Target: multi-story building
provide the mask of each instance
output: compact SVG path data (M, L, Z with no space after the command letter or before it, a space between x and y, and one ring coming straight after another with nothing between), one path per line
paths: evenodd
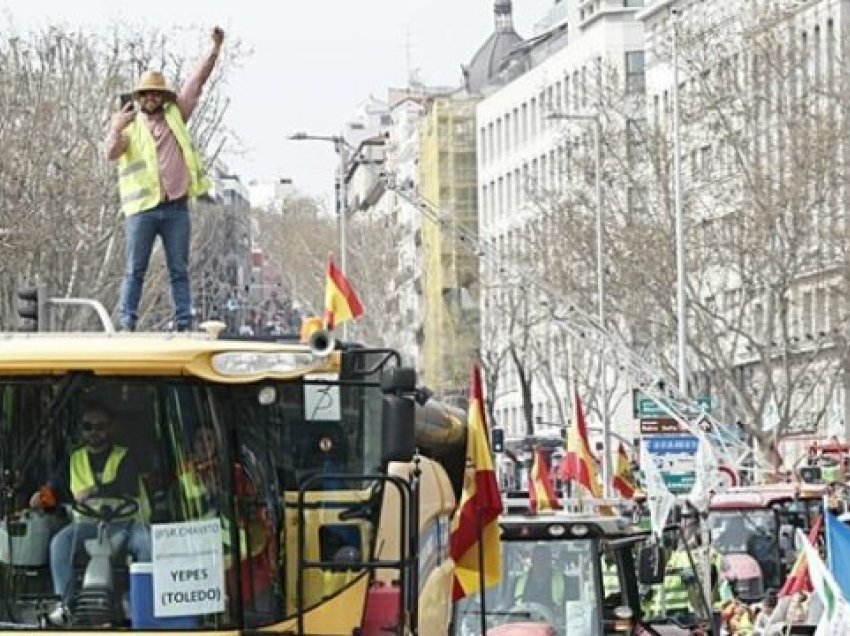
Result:
M475 127L474 120L477 98L463 92L434 98L420 124L419 196L427 212L422 221L422 247L424 262L424 323L423 366L425 382L443 396L462 395L468 386L470 368L478 350L479 299L477 255L469 247L477 225Z
M392 343L416 369L424 369L423 345L425 341L424 290L424 258L422 248L422 206L418 198L420 151L419 124L431 95L445 94L448 89L436 89L414 84L406 88L389 89L388 98L392 120L386 145L386 165L388 184L392 186L386 194L391 222L397 233L398 259L398 270L389 282L387 313L395 320L391 332L394 338Z
M587 125L587 121L563 122L572 116L588 119L598 114L594 110L598 84L602 82L603 69L614 69L626 83L625 90L642 91L644 45L642 24L634 18L643 2L618 0L586 0L575 2L555 2L549 14L537 24L540 32L522 46L514 47L483 91L485 95L476 108L480 240L499 256L482 263L483 284L481 337L482 347L497 350L509 347L513 338L520 339L514 326L525 318L517 314L516 294L525 294L532 305L540 301L528 283L510 275L512 268L523 254L527 229L534 224L540 209L535 203L539 191L556 191L564 184L564 162L571 149L563 131L568 124L573 131ZM511 436L525 435L534 421L557 427L565 425L558 414L570 411L568 395L533 384L529 395L520 384L520 375L509 357L501 356L504 361L496 395L492 396L497 423ZM533 336L562 342L562 336L545 325Z
M677 122L681 147L682 212L687 249L700 257L689 261L691 279L699 279L700 311L730 328L716 332L722 353L708 364L691 359L691 392L713 391L722 396L721 415L728 421L736 419L769 435L847 435L850 418L850 365L847 350L847 256L840 244L846 241L848 198L847 188L848 122L842 107L848 83L846 57L850 3L833 0L747 2L740 0L654 0L640 13L647 37L646 78L649 123L669 138ZM678 99L674 103L673 59L678 59ZM726 237L734 237L739 243L735 251ZM697 316L688 325L693 331Z
M511 0L494 0L494 29L467 64L462 66L462 87L433 97L429 102L420 124L419 198L426 217L422 220L423 284L423 366L426 382L445 397L466 395L470 366L480 355L480 290L477 242L478 218L475 124L475 107L487 86L496 79L524 41L513 28Z

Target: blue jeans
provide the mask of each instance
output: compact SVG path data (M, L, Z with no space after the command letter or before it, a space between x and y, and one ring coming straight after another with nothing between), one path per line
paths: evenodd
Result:
M183 198L175 201L164 202L153 208L130 216L125 219L126 248L126 267L121 292L120 315L121 326L127 329L135 329L138 318L138 308L154 242L157 236L161 237L170 278L172 299L175 307L175 321L178 327L189 327L191 320L191 303L188 264L191 226L187 200Z
M73 596L73 564L75 555L84 550L84 542L97 536L98 524L94 521L68 524L52 538L50 545L50 565L55 595L68 602ZM148 528L136 521L110 522L108 530L110 537L119 533L123 535L123 547L132 554L136 562L151 562L151 537Z

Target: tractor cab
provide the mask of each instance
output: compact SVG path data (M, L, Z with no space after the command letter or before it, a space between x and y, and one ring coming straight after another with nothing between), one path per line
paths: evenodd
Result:
M845 484L850 476L850 444L833 440L813 442L809 447L806 455L796 471L799 478L802 482L809 484Z
M712 545L724 557L723 573L739 598L748 602L760 601L767 589L780 587L793 563L797 552L794 537L796 527L807 532L821 512L823 498L828 486L821 484L795 484L781 483L731 488L723 493L714 495L709 506L708 522Z
M576 634L599 636L634 633L640 626L648 633L688 633L697 625L709 625L704 612L693 612L680 624L666 616L656 616L650 621L645 619L642 604L664 580L667 548L660 543L654 546L655 563L645 554L644 549L652 544L649 533L639 530L627 519L609 514L554 512L540 515L506 514L500 520L502 548L502 578L497 586L486 589L483 622L480 593L466 598L455 604L453 635L462 636L485 633L491 636L562 636ZM662 542L668 546L678 544L679 529L673 527ZM641 575L641 561L645 571L655 568L654 577ZM655 632L652 624L663 625L660 632Z

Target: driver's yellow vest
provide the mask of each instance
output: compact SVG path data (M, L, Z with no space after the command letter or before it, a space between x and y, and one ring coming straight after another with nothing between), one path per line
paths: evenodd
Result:
M85 447L78 449L72 453L70 460L70 490L75 500L82 491L101 485L107 485L115 481L119 467L127 453L127 448L114 445L105 464L101 478L97 480L91 466L88 452ZM122 499L103 497L93 497L86 500L86 504L96 510L106 504L114 509L121 505ZM75 520L80 521L91 521L92 518L74 510Z
M128 216L153 208L162 201L161 183L155 142L146 124L137 116L125 129L123 133L128 139L127 147L118 160L119 182L119 192L123 213ZM182 152L189 176L188 196L194 198L206 193L209 189L211 183L204 173L201 157L193 145L188 130L177 105L169 101L164 107L164 117Z

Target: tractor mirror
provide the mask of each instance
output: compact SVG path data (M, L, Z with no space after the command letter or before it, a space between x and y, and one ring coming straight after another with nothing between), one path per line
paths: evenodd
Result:
M659 545L649 545L642 547L639 553L638 566L638 574L639 582L646 585L653 585L663 583L666 563L666 558L663 548Z

